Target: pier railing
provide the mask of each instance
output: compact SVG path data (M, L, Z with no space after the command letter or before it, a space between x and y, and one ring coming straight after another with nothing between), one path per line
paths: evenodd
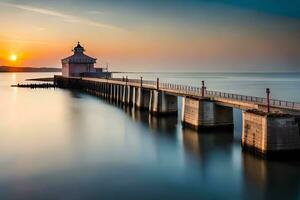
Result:
M202 97L202 87L198 87L179 84L168 83L164 82L159 82L150 80L132 79L117 78L113 78L108 80L126 82L130 84L138 85L142 85L143 87L156 88L158 85L160 90L164 90L166 91L175 93L182 96L189 95L197 97ZM263 105L267 105L267 98L253 96L236 94L217 91L208 90L204 89L203 95L206 97L223 99L248 103L258 104ZM296 102L281 100L273 99L269 99L269 105L276 107L289 109L300 110L300 103Z
M258 104L267 105L267 98L253 96L236 94L217 91L208 90L204 89L204 94L206 97L221 98L231 100L239 101ZM201 87L197 87L184 85L176 84L164 83L160 83L160 89L173 90L178 92L179 93L192 95L197 96L202 96L202 89ZM278 107L282 108L295 109L300 110L300 103L296 102L282 100L274 99L270 99L270 106Z

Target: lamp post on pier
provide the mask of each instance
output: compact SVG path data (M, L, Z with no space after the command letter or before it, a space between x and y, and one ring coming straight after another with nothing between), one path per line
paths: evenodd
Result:
M156 85L158 91L159 89L159 78L157 78L157 82Z
M202 87L201 91L202 93L202 97L204 97L205 93L205 89L206 89L204 80L202 80Z
M269 114L270 110L270 89L268 88L266 88L267 98L267 111Z

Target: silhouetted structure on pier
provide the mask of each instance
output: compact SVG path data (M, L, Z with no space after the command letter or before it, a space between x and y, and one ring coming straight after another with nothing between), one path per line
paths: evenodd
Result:
M80 44L79 41L77 45L73 50L74 54L70 56L63 59L62 60L62 74L63 76L72 77L111 77L111 73L103 70L105 69L103 68L95 68L94 65L95 64L97 59L91 57L84 54L85 50Z

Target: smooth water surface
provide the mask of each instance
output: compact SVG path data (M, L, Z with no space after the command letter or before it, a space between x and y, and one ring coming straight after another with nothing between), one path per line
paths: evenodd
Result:
M218 131L197 133L189 129L182 129L179 117L168 117L162 118L150 117L147 112L138 112L131 108L126 108L86 94L59 89L40 89L10 88L11 84L23 81L27 78L47 77L54 75L47 73L0 73L0 109L1 113L0 124L0 199L201 199L300 199L300 163L295 161L266 161L242 152L240 147L241 131L241 114L239 110L234 110L235 132ZM207 84L213 88L230 92L251 94L258 96L264 95L264 87L268 86L279 98L299 101L300 75L244 74L240 75L222 74L197 75L193 74L161 74L162 79L197 85L206 75ZM154 74L148 74L149 78L156 78ZM129 76L138 76L131 73Z

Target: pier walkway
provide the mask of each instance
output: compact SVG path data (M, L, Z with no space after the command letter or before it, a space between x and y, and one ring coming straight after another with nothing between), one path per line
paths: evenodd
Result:
M252 109L256 109L266 111L268 104L268 100L267 98L236 94L216 91L207 90L205 86L201 87L197 87L185 85L159 82L159 80L155 81L144 80L140 79L113 78L109 79L91 78L79 78L86 81L106 83L113 84L126 85L134 87L140 87L151 90L156 89L163 91L171 95L186 97L190 97L198 99L202 99L203 97L208 98L220 104L242 109L243 110ZM286 113L300 114L300 103L296 102L281 100L273 99L269 99L269 104L271 109L281 112Z

